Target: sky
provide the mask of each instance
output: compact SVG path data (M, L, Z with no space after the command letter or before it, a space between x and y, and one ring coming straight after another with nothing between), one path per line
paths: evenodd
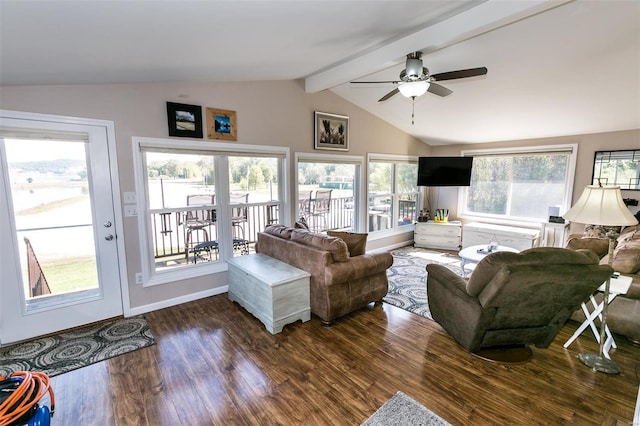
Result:
M18 162L37 161L62 159L85 160L86 156L84 148L84 142L67 142L47 140L27 140L5 139L4 144L8 162L11 163Z

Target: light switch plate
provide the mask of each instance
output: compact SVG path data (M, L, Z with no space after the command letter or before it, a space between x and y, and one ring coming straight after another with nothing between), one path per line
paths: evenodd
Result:
M136 197L136 193L134 192L125 192L123 193L124 203L127 204L135 203L137 202Z
M137 206L134 204L125 204L124 209L124 216L127 217L133 217L137 216L138 212L137 211Z

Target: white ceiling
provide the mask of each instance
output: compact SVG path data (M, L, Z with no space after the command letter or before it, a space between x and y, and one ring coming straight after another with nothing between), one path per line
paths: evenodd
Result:
M303 79L308 93L328 89L431 145L536 138L640 128L640 0L492 0L484 1L472 0L286 0L282 1L132 0L0 0L0 85L22 85L180 81L238 81ZM352 80L396 80L403 69L407 52L422 51L424 64L433 73L483 66L488 68L488 75L441 83L455 93L445 98L428 93L415 101L415 125L411 124L412 101L397 95L382 104L376 101L395 87L391 85L349 85Z

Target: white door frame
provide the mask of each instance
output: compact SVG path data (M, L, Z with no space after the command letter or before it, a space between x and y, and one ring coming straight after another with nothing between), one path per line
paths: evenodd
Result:
M123 313L126 315L130 313L128 283L124 239L124 233L117 164L115 130L114 121L23 112L4 110L0 110L0 124L7 119L24 120L26 128L31 128L31 123L38 122L51 123L52 127L63 125L72 125L102 127L106 133L108 155L110 160L109 167L113 207L113 227L117 237L115 243L118 256L117 260L120 279L120 289L121 301L118 315ZM13 244L0 244L0 272L3 277L7 276L9 268L15 270L17 259ZM8 208L0 209L0 235L4 239L13 234L10 224L11 213ZM0 315L0 346L15 341Z

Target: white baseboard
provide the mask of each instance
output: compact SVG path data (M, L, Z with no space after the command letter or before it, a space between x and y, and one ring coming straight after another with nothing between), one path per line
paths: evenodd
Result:
M178 297L177 298L169 299L158 302L129 309L123 316L128 317L139 315L161 309L166 308L212 296L228 292L228 285L218 287L211 289Z

